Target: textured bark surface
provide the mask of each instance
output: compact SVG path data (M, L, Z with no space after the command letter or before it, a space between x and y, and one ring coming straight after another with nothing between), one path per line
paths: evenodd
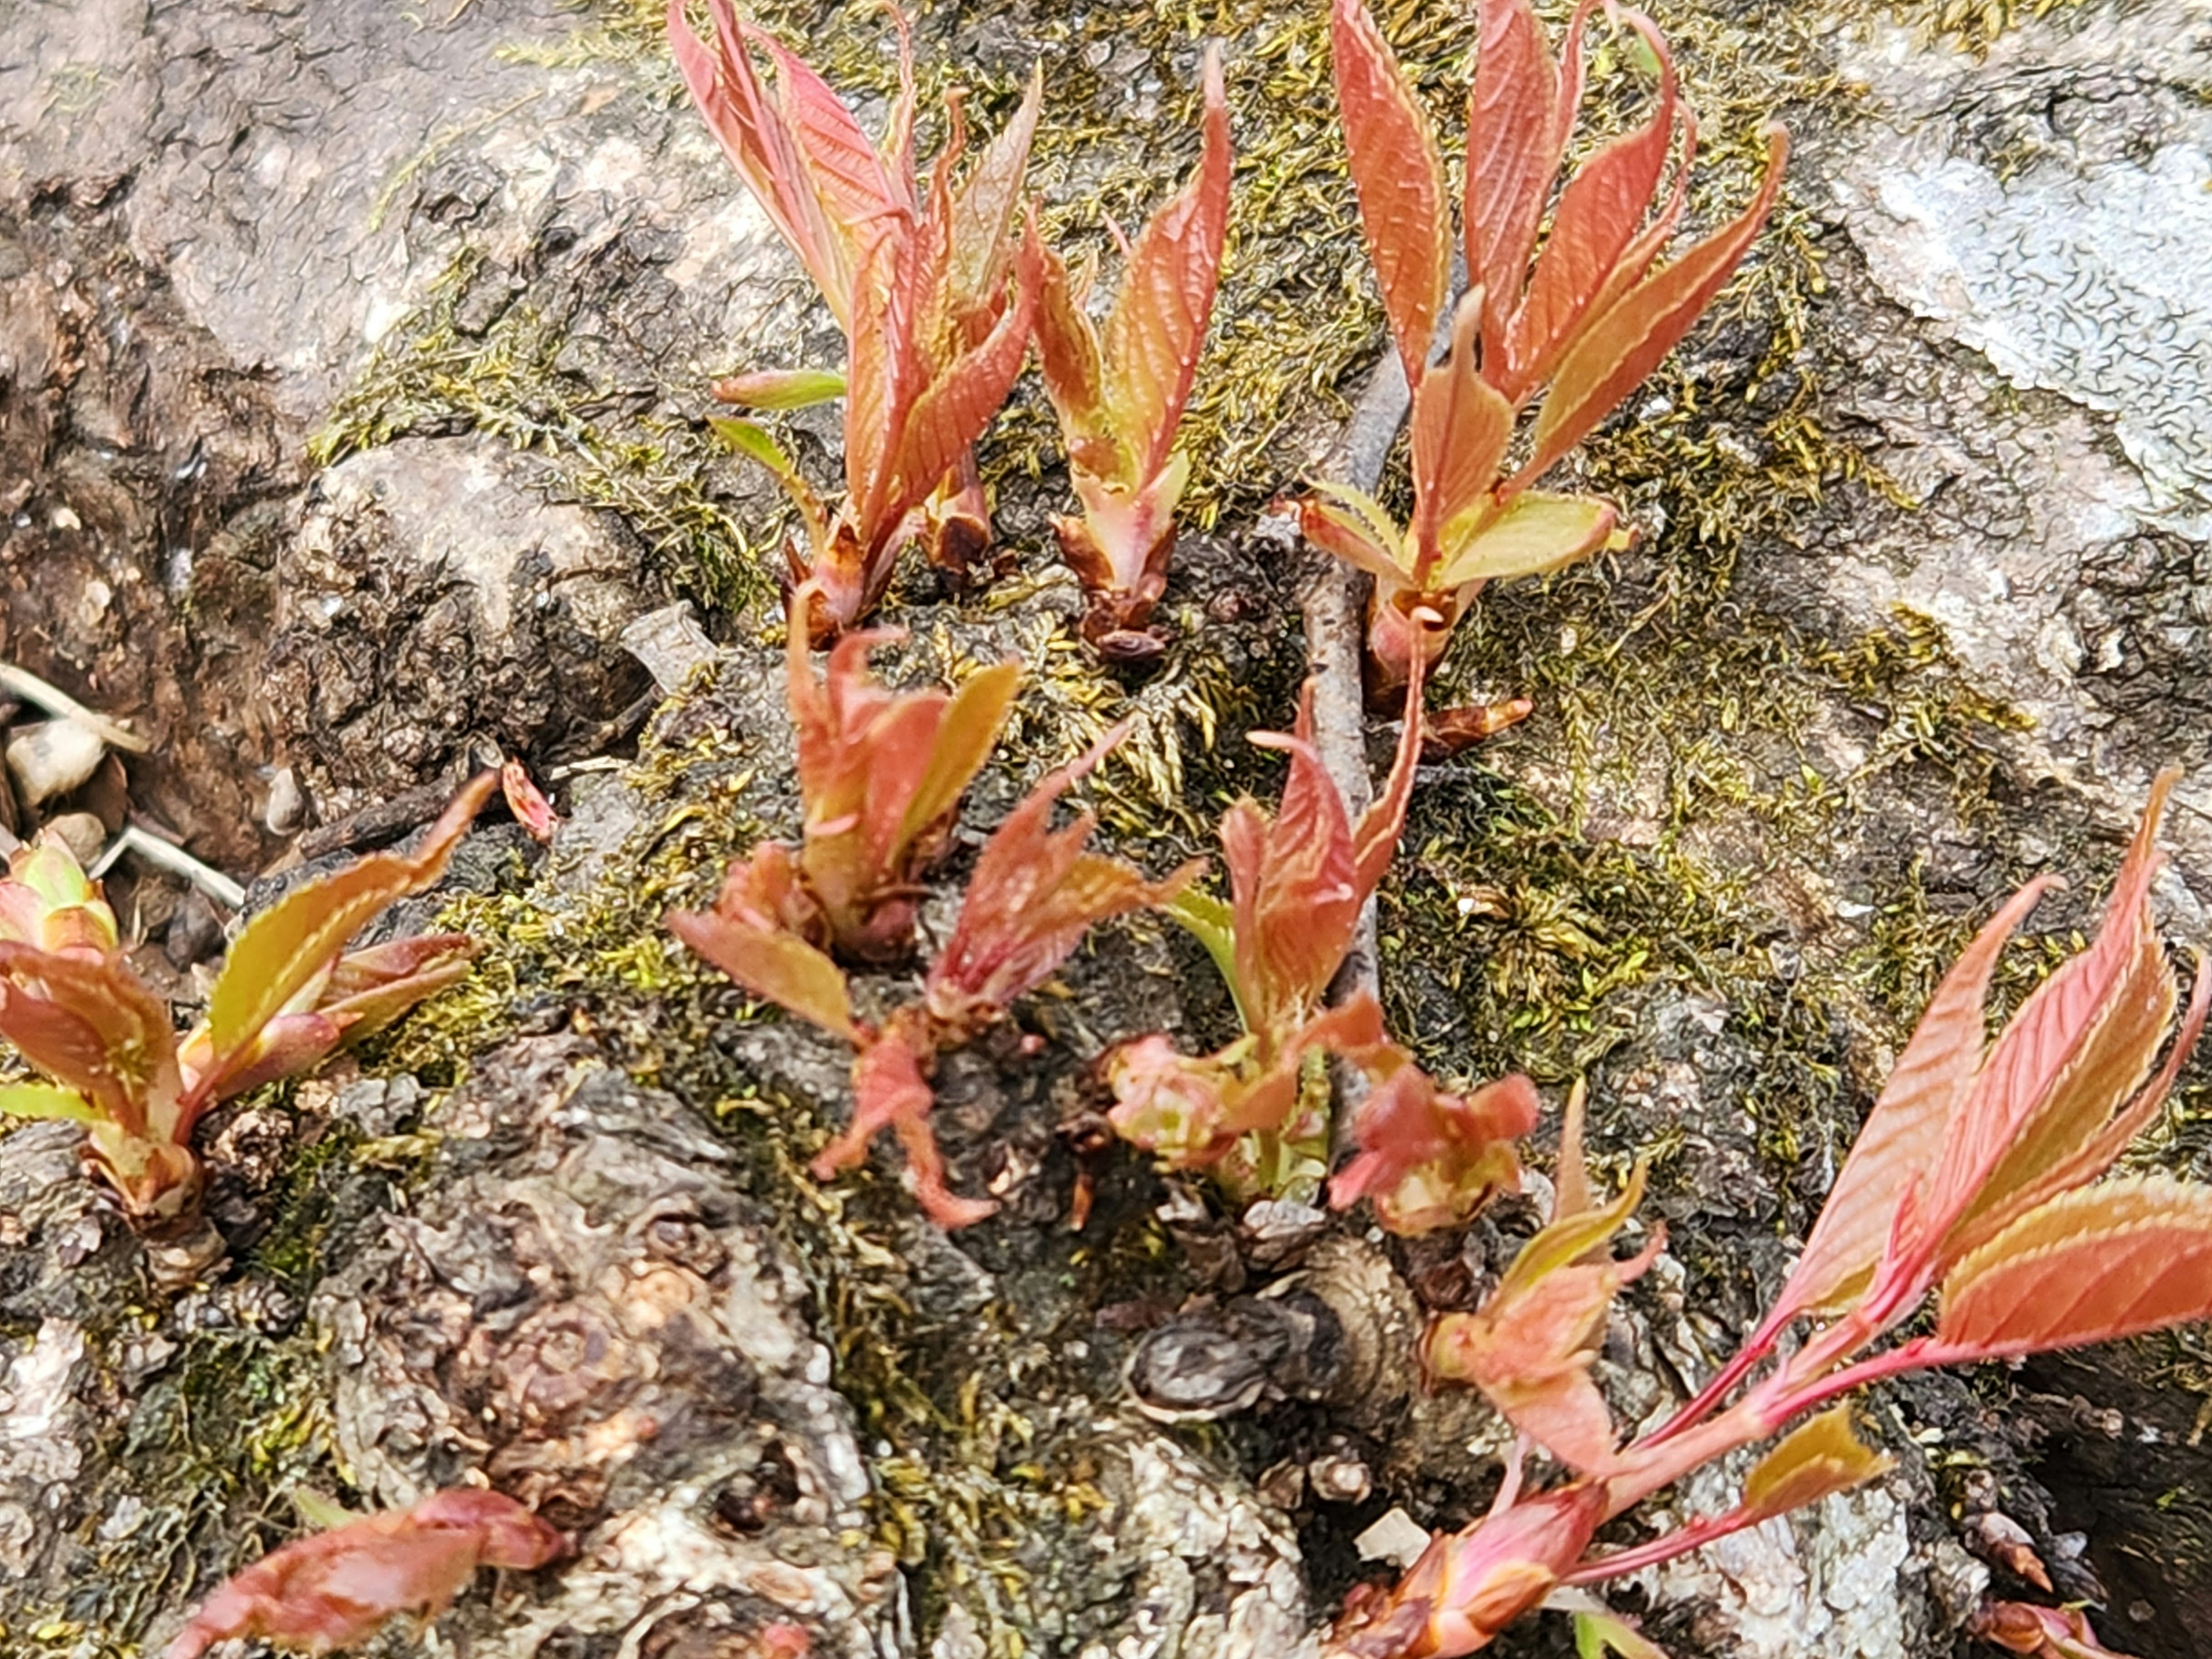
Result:
M426 12L309 0L40 0L0 8L0 655L127 719L154 746L124 763L130 805L246 881L287 848L310 854L402 833L472 759L611 769L563 775L566 821L542 863L511 828L480 830L446 900L487 948L476 979L344 1073L241 1102L205 1126L228 1262L179 1297L78 1176L66 1126L0 1135L0 1652L95 1656L160 1643L220 1574L303 1529L300 1491L362 1505L487 1478L580 1531L576 1561L473 1590L428 1640L479 1656L743 1659L771 1622L826 1655L1291 1656L1360 1577L1355 1536L1397 1506L1423 1526L1478 1513L1496 1479L1496 1425L1421 1395L1408 1344L1381 1343L1358 1389L1261 1388L1255 1407L1205 1430L1139 1416L1121 1369L1145 1331L1304 1276L1359 1330L1400 1332L1427 1310L1470 1305L1537 1221L1534 1202L1502 1205L1462 1238L1352 1249L1350 1224L1238 1217L1204 1193L1081 1150L1106 1043L1152 1028L1197 1048L1225 1040L1235 1017L1201 952L1161 926L1106 929L1019 1030L951 1059L937 1120L961 1189L1002 1200L1002 1215L947 1240L916 1221L890 1153L826 1190L800 1175L848 1109L845 1055L751 1006L660 939L659 916L708 900L733 853L797 830L787 730L761 599L780 511L764 477L716 453L699 418L713 373L830 360L835 331L682 101L649 23L615 5L475 0ZM1446 665L1455 701L1528 693L1533 720L1490 748L1430 770L1387 890L1377 955L1395 1027L1443 1074L1528 1067L1553 1099L1590 1080L1595 1147L1615 1179L1639 1148L1658 1154L1648 1218L1671 1252L1623 1301L1600 1375L1625 1420L1652 1421L1717 1360L1772 1291L1932 975L1995 900L2029 872L2070 872L2045 944L2081 927L2148 778L2179 759L2196 769L2176 798L2170 929L2187 943L2212 892L2212 40L2191 0L2087 6L2021 25L1981 57L1928 39L1913 17L1686 3L1661 18L1737 189L1750 113L1783 103L1801 141L1789 197L1755 270L1577 464L1620 500L1641 544L1603 565L1485 595ZM988 446L1011 574L987 594L904 574L888 611L913 641L886 658L895 678L1018 653L1031 665L1007 752L980 781L926 920L941 935L970 848L1046 768L1126 714L1139 722L1095 790L1109 840L1154 871L1204 843L1222 799L1278 775L1238 732L1286 725L1304 658L1300 560L1261 526L1344 412L1325 395L1253 408L1241 376L1310 352L1347 399L1379 331L1349 347L1365 281L1334 148L1287 149L1297 98L1254 98L1237 114L1244 198L1299 204L1303 243L1248 241L1234 280L1295 295L1313 343L1233 304L1201 377L1259 471L1218 488L1221 516L1187 539L1164 610L1180 639L1150 678L1085 665L1074 586L1048 559L1044 516L1065 495L1033 403ZM2024 1588L1974 1558L1977 1516L2017 1522L2061 1592L2142 1659L2180 1659L2212 1619L2212 1358L2194 1334L2015 1371L1904 1384L1869 1402L1897 1474L1621 1591L1677 1659L1921 1659L1960 1647L1956 1632L1984 1584ZM1185 162L1162 109L1189 52L1136 14L1087 21L980 3L920 21L924 66L956 59L999 92L1042 57L1048 122L1108 123L1105 147L1040 163L1053 210L1133 220ZM1229 36L1231 86L1308 71L1326 100L1320 32L1302 10L1259 4L1209 23ZM720 654L647 723L652 684L624 629L679 596ZM2144 1154L2183 1174L2212 1169L2200 1066ZM1425 9L1414 53L1432 88L1457 83L1454 8ZM157 872L118 872L142 937L184 901ZM1645 1525L1724 1502L1734 1468L1687 1483ZM805 463L828 477L838 434L818 411L791 422ZM1079 1165L1099 1183L1081 1236L1064 1221ZM1558 1627L1535 1621L1498 1651L1561 1652ZM864 977L870 1006L907 995L910 975Z

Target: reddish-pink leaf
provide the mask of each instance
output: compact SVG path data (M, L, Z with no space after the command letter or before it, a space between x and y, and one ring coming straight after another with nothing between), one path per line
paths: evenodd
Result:
M1301 534L1313 545L1368 573L1388 588L1404 587L1412 579L1411 563L1402 537L1382 506L1367 495L1349 486L1319 479L1313 486L1317 493L1299 501Z
M2021 1355L2087 1344L2212 1318L2212 1188L2155 1176L2109 1182L2061 1194L2026 1214L1960 1262L1943 1284L1936 1340L1949 1357L1990 1358Z
M1438 1534L1397 1586L1385 1595L1367 1594L1349 1599L1327 1650L1353 1659L1437 1659L1476 1652L1546 1600L1580 1559L1607 1510L1604 1487L1598 1483L1579 1482L1494 1510L1460 1533Z
M1411 665L1411 674L1405 691L1404 714L1392 768L1381 789L1352 831L1354 879L1359 902L1364 904L1376 891L1392 862L1400 842L1421 751L1424 723L1422 696L1426 663L1418 659Z
M420 1002L465 976L477 946L466 934L447 933L410 936L339 957L317 1011L341 1026L348 1047L378 1032Z
M950 697L937 690L891 693L868 673L866 659L875 646L899 636L889 631L850 635L833 647L824 678L817 683L809 664L800 595L795 595L787 639L787 695L797 738L799 791L805 814L801 862L809 900L836 949L859 960L884 960L905 951L912 933L917 881L939 853L952 813L1003 726L1018 678L1018 665L1000 664L976 672ZM775 911L777 922L810 931L804 908Z
M1520 305L1536 234L1579 94L1581 11L1568 39L1571 90L1562 100L1559 72L1528 0L1480 0L1479 52L1468 109L1464 228L1468 288L1484 294L1485 345L1490 357L1502 350L1506 320Z
M501 783L504 799L513 817L536 841L549 842L559 821L548 800L532 779L520 760L509 758L501 767Z
M928 1121L934 1097L923 1074L929 1040L910 1030L913 1021L896 1018L880 1036L863 1041L853 1064L854 1115L850 1127L813 1161L812 1172L819 1181L860 1164L874 1135L885 1127L894 1130L907 1156L918 1201L932 1219L948 1230L974 1224L995 1212L996 1205L989 1201L960 1198L946 1186L945 1164Z
M896 486L888 501L876 510L882 520L898 519L928 495L945 472L978 438L1006 401L1026 356L1042 270L1034 237L1026 238L1016 255L1017 275L1012 298L984 340L978 346L934 368L933 378L920 390L905 420L893 477Z
M1413 396L1411 420L1414 505L1409 535L1413 546L1413 586L1434 587L1443 556L1443 527L1486 500L1515 427L1512 406L1485 378L1478 366L1481 361L1479 331L1483 301L1480 291L1472 291L1461 301L1455 317L1449 358L1421 375Z
M1419 386L1445 298L1449 274L1449 221L1443 166L1429 120L1362 0L1332 0L1333 70L1364 233L1378 279L1382 301L1409 386Z
M1513 1143L1534 1128L1540 1106L1533 1086L1525 1077L1512 1076L1463 1097L1445 1093L1407 1056L1390 1044L1391 1054L1366 1066L1375 1085L1353 1113L1349 1134L1361 1150L1328 1184L1330 1206L1345 1209L1362 1197L1369 1198L1384 1230L1404 1237L1467 1224L1496 1192L1516 1189L1520 1172Z
M163 1659L197 1659L216 1644L250 1637L316 1654L358 1646L398 1613L413 1613L425 1624L439 1616L482 1566L534 1570L570 1552L569 1540L515 1501L490 1491L461 1488L439 1493L406 1510L378 1514L285 1546L228 1581L207 1598L166 1650Z
M966 1035L1002 1016L1011 1003L1054 973L1090 927L1113 915L1168 902L1198 873L1198 863L1188 864L1155 884L1130 866L1085 852L1096 820L1085 813L1057 832L1048 828L1059 795L1090 770L1126 732L1119 727L1079 760L1048 775L1003 822L980 854L955 931L932 965L924 994L930 1012L947 1034Z
M843 429L847 501L843 511L866 558L873 559L904 514L891 511L887 498L912 402L920 393L925 374L917 339L924 296L917 290L922 262L920 232L887 218L864 227L856 241Z
M1041 107L1042 70L1041 64L1033 71L1023 100L1011 119L986 148L952 198L951 302L955 313L983 308L996 301L1012 253L1010 235Z
M1126 483L1131 481L1105 405L1103 369L1097 331L1083 307L1093 272L1087 268L1080 278L1072 274L1059 253L1047 246L1040 248L1040 291L1034 325L1038 356L1048 396L1054 405L1072 464L1100 477Z
M1103 334L1103 348L1115 433L1130 457L1138 482L1155 477L1168 461L1214 302L1226 230L1231 165L1227 106L1218 52L1209 45L1205 55L1203 146L1199 167L1183 189L1152 217L1133 246Z
M750 864L734 870L715 910L704 913L671 912L666 925L685 945L757 996L776 1003L829 1032L857 1042L860 1039L851 1013L845 975L827 956L787 927L768 907L783 908L773 896L787 885L790 867L785 849L769 844L757 849Z
M1951 1120L1972 1088L1983 1056L1986 1000L1990 979L2005 945L2053 880L2039 878L2014 896L1981 930L1940 982L1855 1141L1768 1322L1778 1328L1799 1313L1832 1309L1862 1291L1887 1242L1900 1199L1931 1174Z
M758 82L745 47L744 31L728 0L710 0L716 43L711 50L693 33L685 15L684 0L669 0L667 29L674 56L695 102L749 188L813 277L840 324L849 327L851 276L850 228L832 226L790 126Z
M1533 483L1572 448L1654 368L1686 333L1729 277L1760 231L1778 191L1789 148L1786 132L1770 128L1768 165L1760 189L1744 214L1626 291L1602 316L1588 320L1559 362L1536 424L1532 456L1515 481L1515 489Z
M1490 370L1505 396L1517 404L1543 380L1563 347L1589 319L1637 238L1656 196L1672 143L1676 120L1676 78L1666 43L1649 18L1626 11L1622 19L1644 37L1661 64L1662 82L1655 106L1644 125L1609 143L1575 170L1565 188L1525 295L1508 327L1504 360Z
M1926 1191L1912 1206L1913 1240L1932 1247L1942 1239L1938 1270L1996 1230L2050 1187L2045 1178L2054 1167L2071 1170L2084 1145L2102 1143L2108 1126L2148 1076L2172 1014L2175 989L2150 914L2148 888L2160 862L2154 839L2165 801L2179 774L2161 774L2117 880L2102 927L2090 948L2062 966L2023 1005L1995 1043L1971 1093L1954 1119Z
M119 954L52 953L13 942L0 942L0 1032L31 1065L91 1101L103 1117L131 1135L149 1134L155 1117L169 1110L182 1089L174 1034L167 1006L149 990Z
M1614 1295L1648 1268L1665 1243L1660 1232L1636 1258L1616 1261L1602 1252L1641 1198L1644 1171L1639 1164L1621 1197L1606 1208L1554 1221L1524 1246L1490 1298L1477 1313L1443 1315L1432 1328L1423 1354L1431 1376L1475 1384L1507 1419L1581 1472L1599 1475L1614 1468L1617 1440L1607 1408L1588 1373Z
M1968 1622L1966 1633L1996 1647L2034 1659L2129 1659L2100 1644L2084 1612L2034 1606L2020 1602L1985 1600Z
M848 240L853 228L880 215L912 215L915 206L912 176L895 176L840 98L816 70L769 33L750 24L743 26L745 41L767 52L776 67L779 108L829 223ZM902 99L910 106L913 95L902 29Z

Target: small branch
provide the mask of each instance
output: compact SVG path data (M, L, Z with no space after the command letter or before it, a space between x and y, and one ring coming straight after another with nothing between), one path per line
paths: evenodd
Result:
M49 715L70 720L90 729L108 746L136 755L150 751L151 741L138 736L112 720L88 708L54 686L13 664L0 662L0 690L45 710Z
M209 866L183 849L149 834L133 824L126 823L87 873L95 878L104 875L124 853L132 853L144 861L182 878L234 912L244 908L246 896L244 888L221 872Z
M1310 550L1302 596L1310 667L1315 682L1315 744L1324 767L1343 798L1349 815L1356 819L1373 799L1366 755L1364 675L1365 607L1370 579L1343 562L1317 550ZM1377 487L1386 459L1410 404L1410 392L1398 355L1387 348L1322 466L1322 474L1370 493ZM1350 949L1331 987L1331 1001L1339 1003L1362 991L1379 994L1376 908L1371 899L1364 909Z

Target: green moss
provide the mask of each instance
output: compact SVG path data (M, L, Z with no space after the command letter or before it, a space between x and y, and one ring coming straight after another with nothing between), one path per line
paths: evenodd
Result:
M463 326L460 311L478 280L501 281L477 250L464 250L434 283L424 303L395 325L309 443L310 459L321 466L405 435L477 430L542 455L550 463L555 491L564 498L617 512L654 550L672 575L714 605L741 610L767 595L766 550L780 542L780 522L748 528L726 512L712 489L711 471L725 460L720 446L691 423L609 411L604 392L562 364L562 355L580 295L550 310L532 297L516 298L482 327Z

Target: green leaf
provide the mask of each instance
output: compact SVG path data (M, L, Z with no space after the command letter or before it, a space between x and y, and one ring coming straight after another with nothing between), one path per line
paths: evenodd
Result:
M27 1082L0 1085L0 1115L33 1120L64 1120L90 1124L103 1121L102 1115L88 1100L76 1091L42 1083Z
M218 1077L229 1059L243 1051L310 981L330 968L353 935L397 899L428 887L439 878L471 821L498 783L496 772L486 772L465 787L412 854L372 854L336 875L299 889L254 918L232 946L224 971L210 994L206 1024L216 1063L205 1076Z
M842 397L847 386L842 371L820 369L757 370L728 377L714 383L714 396L725 402L750 408L782 411L810 407ZM726 425L749 425L742 421L714 421L718 432ZM765 441L766 437L757 426L750 429Z
M1617 515L1611 505L1597 499L1526 490L1477 534L1448 550L1443 567L1431 584L1434 591L1447 592L1473 581L1494 580L1550 571L1596 551L1612 532Z
M1229 903L1208 893L1189 886L1161 908L1168 916L1188 932L1204 946L1237 1002L1241 1022L1249 1031L1251 1022L1239 996L1235 951L1234 911Z

